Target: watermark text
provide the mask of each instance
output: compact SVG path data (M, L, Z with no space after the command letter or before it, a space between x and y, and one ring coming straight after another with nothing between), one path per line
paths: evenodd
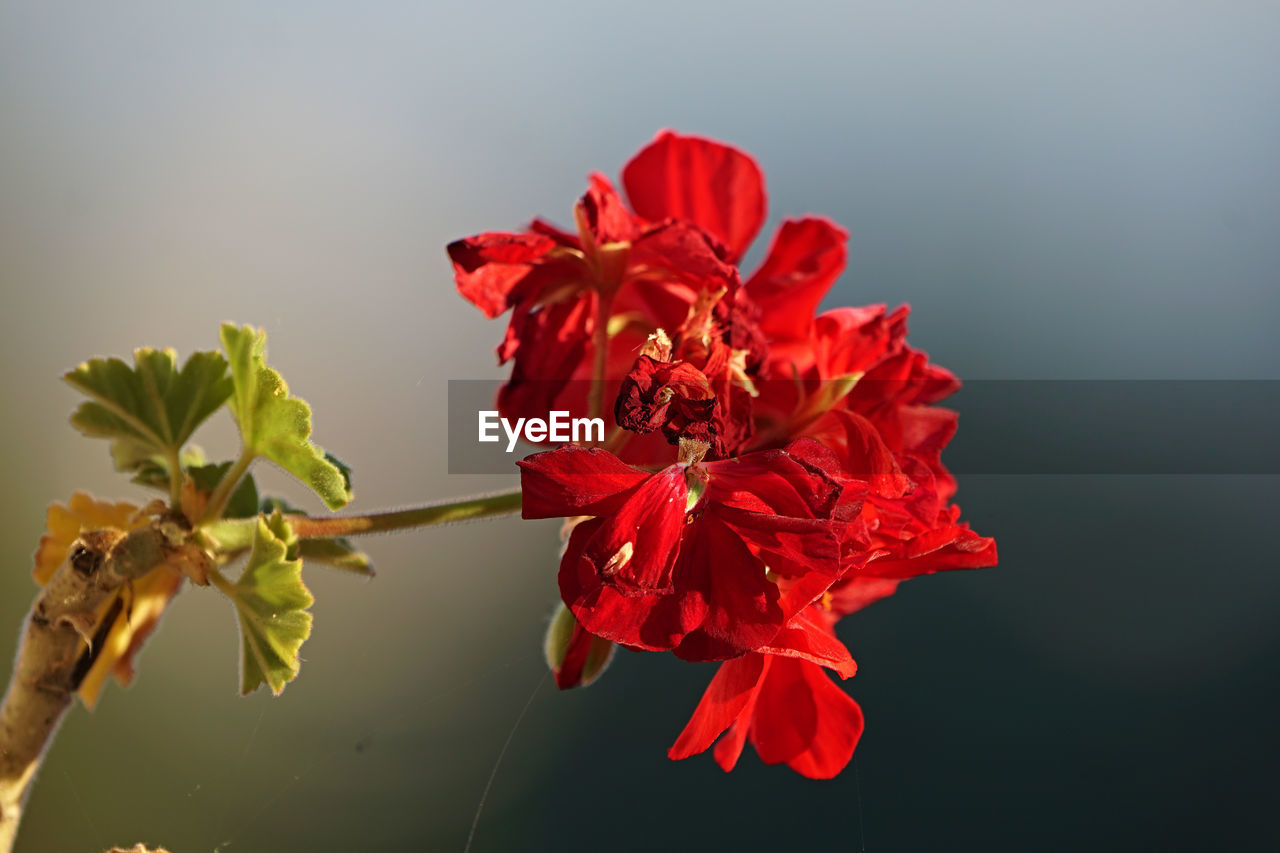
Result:
M571 418L569 411L552 411L545 420L541 418L519 418L513 423L495 410L480 410L478 414L478 441L484 443L500 443L499 427L507 438L506 453L513 453L518 440L523 436L530 444L549 440L553 442L600 443L604 441L604 422L602 418Z

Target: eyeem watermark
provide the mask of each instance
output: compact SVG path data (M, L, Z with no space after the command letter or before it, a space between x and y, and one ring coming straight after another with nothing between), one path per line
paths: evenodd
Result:
M946 450L946 465L955 475L1280 475L1280 380L970 380L942 405L960 411L967 425ZM532 379L524 382L525 397L556 400L536 417L503 423L495 401L502 383L497 380L449 380L447 465L450 474L511 475L524 451L545 450L567 441L596 446L606 437L602 420L570 417L584 412L567 401L588 399L589 383L548 382L540 389ZM901 392L901 380L863 380L855 391L870 400L891 399ZM794 385L791 379L756 381L761 400L771 399L770 382Z
M498 430L500 426L507 438L506 453L513 453L518 440L522 437L530 443L549 441L557 443L603 443L605 428L603 418L571 418L569 411L551 411L546 420L539 418L518 418L514 424L495 410L480 410L478 414L478 441L484 443L495 443L501 440Z

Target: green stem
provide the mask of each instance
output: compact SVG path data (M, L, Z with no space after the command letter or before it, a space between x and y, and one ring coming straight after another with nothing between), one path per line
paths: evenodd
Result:
M246 447L239 457L219 483L210 497L209 502L200 520L201 524L218 519L221 515L235 487L246 472L257 456Z
M234 585L226 579L216 567L210 567L208 577L212 584L224 594L234 599Z
M512 491L407 509L367 515L319 518L305 517L289 517L288 521L295 534L302 539L332 538L371 533L389 532L483 518L497 517L519 513L522 503L521 490Z
M167 465L169 470L170 492L170 507L175 513L181 509L182 482L183 475L179 449L170 449L167 455Z

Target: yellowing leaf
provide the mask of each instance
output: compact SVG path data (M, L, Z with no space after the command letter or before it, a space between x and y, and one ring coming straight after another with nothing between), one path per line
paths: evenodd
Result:
M146 640L157 627L166 608L181 586L184 576L178 569L163 564L121 590L105 604L99 618L111 613L117 597L123 605L116 611L113 624L108 630L95 660L79 687L78 694L86 706L93 709L110 674L123 686L129 686L134 675L134 658Z
M35 557L34 579L43 587L66 558L71 546L83 531L110 528L128 531L144 526L148 520L138 515L139 507L126 502L112 503L98 500L86 492L76 491L66 506L55 502L48 507L46 518L47 533L41 538Z
M103 637L93 664L81 682L78 694L87 707L94 706L109 675L114 674L121 685L127 685L133 677L133 659L147 637L156 627L168 603L180 587L183 575L177 568L162 565L122 589L103 603L95 615L95 627L92 633ZM82 532L110 528L127 531L145 526L149 520L136 506L126 502L112 503L98 500L84 492L75 492L66 506L57 503L51 504L47 512L47 532L42 538L35 556L34 578L43 587L66 558L72 545ZM104 629L101 621L110 613L113 623Z
M235 584L218 583L219 588L231 598L237 610L242 632L241 692L246 695L265 683L277 696L296 675L300 666L298 652L311 631L312 617L308 610L314 599L301 580L301 561L287 559L286 526L277 516L271 525L259 517L247 566Z

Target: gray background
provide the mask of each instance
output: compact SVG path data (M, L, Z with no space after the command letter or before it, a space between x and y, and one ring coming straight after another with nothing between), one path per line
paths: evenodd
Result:
M446 477L445 381L498 377L490 355L502 332L454 295L443 244L476 231L512 227L539 213L566 222L589 169L612 174L662 126L730 139L756 154L769 176L770 220L811 211L831 215L851 230L851 264L828 303L912 302L912 342L967 379L1279 379L1280 159L1280 14L1272 3L1001 3L287 4L2 4L0 14L0 276L3 287L0 566L0 656L7 655L33 592L28 569L47 503L82 487L112 498L138 494L111 471L104 445L77 437L65 421L77 398L56 377L83 358L146 345L212 349L222 319L266 326L272 361L316 411L316 438L356 468L357 511L487 490L513 477ZM1000 538L1001 568L919 581L842 627L862 669L847 685L870 720L852 773L818 784L748 757L727 777L705 756L675 765L664 757L713 668L624 653L596 687L561 696L543 682L495 777L474 850L858 849L874 850L1275 849L1277 652L1276 477L964 476L960 498L977 529ZM317 621L301 676L280 699L236 697L237 634L229 605L211 591L185 592L144 657L133 689L109 688L96 713L73 712L39 780L20 850L91 851L146 839L186 851L389 849L461 850L486 779L521 707L542 677L540 634L555 597L555 522L506 521L374 539L375 582L310 570ZM234 435L223 418L199 440L214 453L234 453ZM267 485L306 502L282 476L265 474ZM1133 436L1162 428L1158 418L1134 419ZM1046 434L1072 426L1043 415Z

